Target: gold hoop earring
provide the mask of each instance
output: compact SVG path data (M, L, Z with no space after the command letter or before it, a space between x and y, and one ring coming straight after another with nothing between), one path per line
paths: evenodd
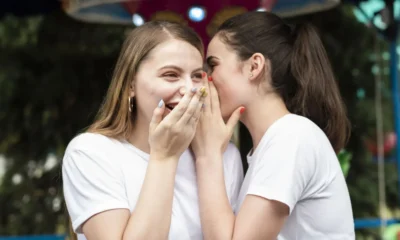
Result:
M250 73L250 77L253 77L253 75L254 74Z

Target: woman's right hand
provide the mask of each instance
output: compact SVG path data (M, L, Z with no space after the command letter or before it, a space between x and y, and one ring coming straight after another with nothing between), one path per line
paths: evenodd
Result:
M202 87L201 89L193 88L187 92L176 107L163 119L163 115L166 107L162 99L158 106L154 111L149 130L149 134L150 154L160 160L168 158L172 158L179 159L180 155L188 148L195 134L197 126L202 110L204 99L203 95L206 88Z

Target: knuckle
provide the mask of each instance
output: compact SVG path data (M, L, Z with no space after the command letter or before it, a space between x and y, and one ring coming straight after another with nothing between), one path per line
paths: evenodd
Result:
M178 108L178 113L182 114L187 110L187 106L185 105L182 106Z
M195 112L196 108L194 107L192 107L188 109L187 112L188 114L193 115Z
M170 129L171 133L176 134L180 132L180 130L178 126L174 125L173 127L172 125Z
M170 122L166 122L165 124L164 122L164 127L168 129L174 128L173 127L173 126Z

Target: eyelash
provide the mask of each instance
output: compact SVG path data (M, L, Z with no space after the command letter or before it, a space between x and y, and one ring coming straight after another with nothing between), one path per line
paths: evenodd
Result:
M168 73L164 74L164 76L174 78L178 78L178 74L174 73L170 72L172 73Z
M211 63L207 64L208 70L208 71L213 72L215 65L216 64Z
M163 75L164 77L175 80L179 78L179 75L175 73L167 73ZM192 79L194 78L198 79L202 79L202 74L200 73L196 74L195 73L192 77Z
M196 74L191 78L202 79L202 74Z

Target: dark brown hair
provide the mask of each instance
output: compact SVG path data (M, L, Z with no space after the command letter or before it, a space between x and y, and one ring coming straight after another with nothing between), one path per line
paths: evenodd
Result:
M282 98L290 112L309 118L325 132L336 152L340 151L347 142L350 131L350 127L345 108L325 49L314 27L308 24L289 25L276 15L268 12L248 12L231 18L222 24L216 34L222 41L234 50L242 61L249 59L254 53L260 53L271 62L271 85L274 91Z
M135 76L140 65L154 48L158 45L170 39L176 39L184 41L195 47L201 54L204 58L204 47L201 38L190 28L181 24L163 21L152 21L132 30L126 39L122 47L107 94L94 122L89 128L88 132L98 133L113 138L126 138L126 135L131 133L133 126L133 121L136 116L136 107L135 102L132 107L132 114L129 110L129 102L128 102L130 86L131 82L135 79Z

